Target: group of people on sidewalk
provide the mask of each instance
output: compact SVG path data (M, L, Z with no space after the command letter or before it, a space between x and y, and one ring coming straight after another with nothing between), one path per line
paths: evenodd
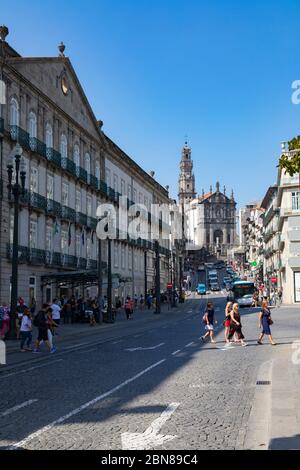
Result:
M241 317L238 303L228 302L225 309L225 318L222 325L225 327L225 347L231 347L233 342L241 344L243 346L247 346L247 343L244 341L245 337L242 331ZM258 326L261 330L257 343L261 346L263 337L267 335L271 344L276 346L276 344L272 336L270 327L273 323L270 310L267 301L262 301L261 308L258 318ZM202 320L205 326L206 333L201 338L203 342L207 339L210 338L211 343L215 343L214 336L214 325L216 324L214 307L212 302L208 302Z

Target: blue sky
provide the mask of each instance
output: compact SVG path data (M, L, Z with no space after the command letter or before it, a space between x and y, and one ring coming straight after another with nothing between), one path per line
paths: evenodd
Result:
M291 103L291 83L300 77L300 43L299 26L300 4L298 0L275 1L191 0L64 0L16 1L1 3L0 23L9 26L8 42L23 56L57 56L57 44L62 40L66 45L66 53L70 58L97 117L103 120L105 132L146 170L155 170L157 180L164 185L169 184L173 197L177 197L179 163L186 134L191 145L196 181L196 188L199 193L218 180L230 190L232 186L239 206L263 196L267 188L276 178L276 168L281 142L300 134L300 107Z

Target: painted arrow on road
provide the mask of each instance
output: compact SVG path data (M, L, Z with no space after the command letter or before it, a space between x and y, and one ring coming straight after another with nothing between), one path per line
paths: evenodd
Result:
M149 347L144 347L146 348L142 347L132 348L124 349L127 351L134 352L132 351L143 350L153 350L158 348L164 345L166 343L161 343L155 346Z
M144 433L124 433L121 435L122 447L123 450L149 450L155 448L162 445L165 441L170 441L176 438L177 436L159 434L160 430L165 423L171 416L175 412L179 405L179 403L171 403L166 409L160 416L160 417L153 421L152 424L148 427Z

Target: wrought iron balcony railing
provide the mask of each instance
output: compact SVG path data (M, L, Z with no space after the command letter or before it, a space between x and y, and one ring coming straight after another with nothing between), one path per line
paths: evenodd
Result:
M35 152L44 157L46 157L46 145L35 137L29 137L29 145L31 150Z
M97 268L97 264L98 265L96 260L90 259L88 259L87 262L87 269L94 270L98 269Z
M19 244L18 249L18 261L19 263L23 263L27 262L28 256L28 247L20 246ZM14 244L8 243L7 246L7 257L10 261L12 259L13 245Z
M61 163L62 168L66 170L68 172L73 176L75 177L77 176L76 171L76 167L75 163L71 160L67 158L62 158Z
M99 189L99 185L98 178L97 178L93 175L90 174L89 177L89 183L93 188L97 190Z
M97 219L93 217L89 216L87 216L87 220L86 223L87 227L91 228L91 229L95 230L97 226Z
M61 206L61 218L65 220L72 221L70 222L75 222L76 218L76 214L75 210L67 206Z
M84 214L80 212L76 212L76 223L80 225L85 226L87 225L87 218L86 214Z
M85 258L79 257L81 258L77 258L77 268L80 269L86 269L87 264L87 260Z
M39 194L34 192L28 192L27 197L28 199L28 203L29 207L37 210L46 211L47 209L47 199Z
M77 267L77 260L76 256L71 255L62 253L61 256L61 264L63 267L76 269Z
M51 266L62 266L61 253L54 252L52 251L46 250L45 253L45 264Z
M28 251L28 262L32 264L42 265L45 264L45 250L43 250L35 248L29 248Z
M11 139L17 142L25 149L30 150L29 139L29 134L21 128L19 126L11 125L10 127L10 131Z
M52 148L46 148L46 156L48 161L50 161L58 167L61 167L61 155L59 152Z
M52 215L57 217L61 217L61 204L51 199L48 199L47 197L47 205L46 210L49 215Z

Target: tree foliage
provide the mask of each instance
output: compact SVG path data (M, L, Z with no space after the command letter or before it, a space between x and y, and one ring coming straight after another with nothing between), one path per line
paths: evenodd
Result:
M300 173L300 140L300 136L298 136L289 141L288 144L289 151L299 150L290 156L286 155L282 155L279 160L279 168L285 170L285 173L287 173L291 176L292 176L296 173Z

